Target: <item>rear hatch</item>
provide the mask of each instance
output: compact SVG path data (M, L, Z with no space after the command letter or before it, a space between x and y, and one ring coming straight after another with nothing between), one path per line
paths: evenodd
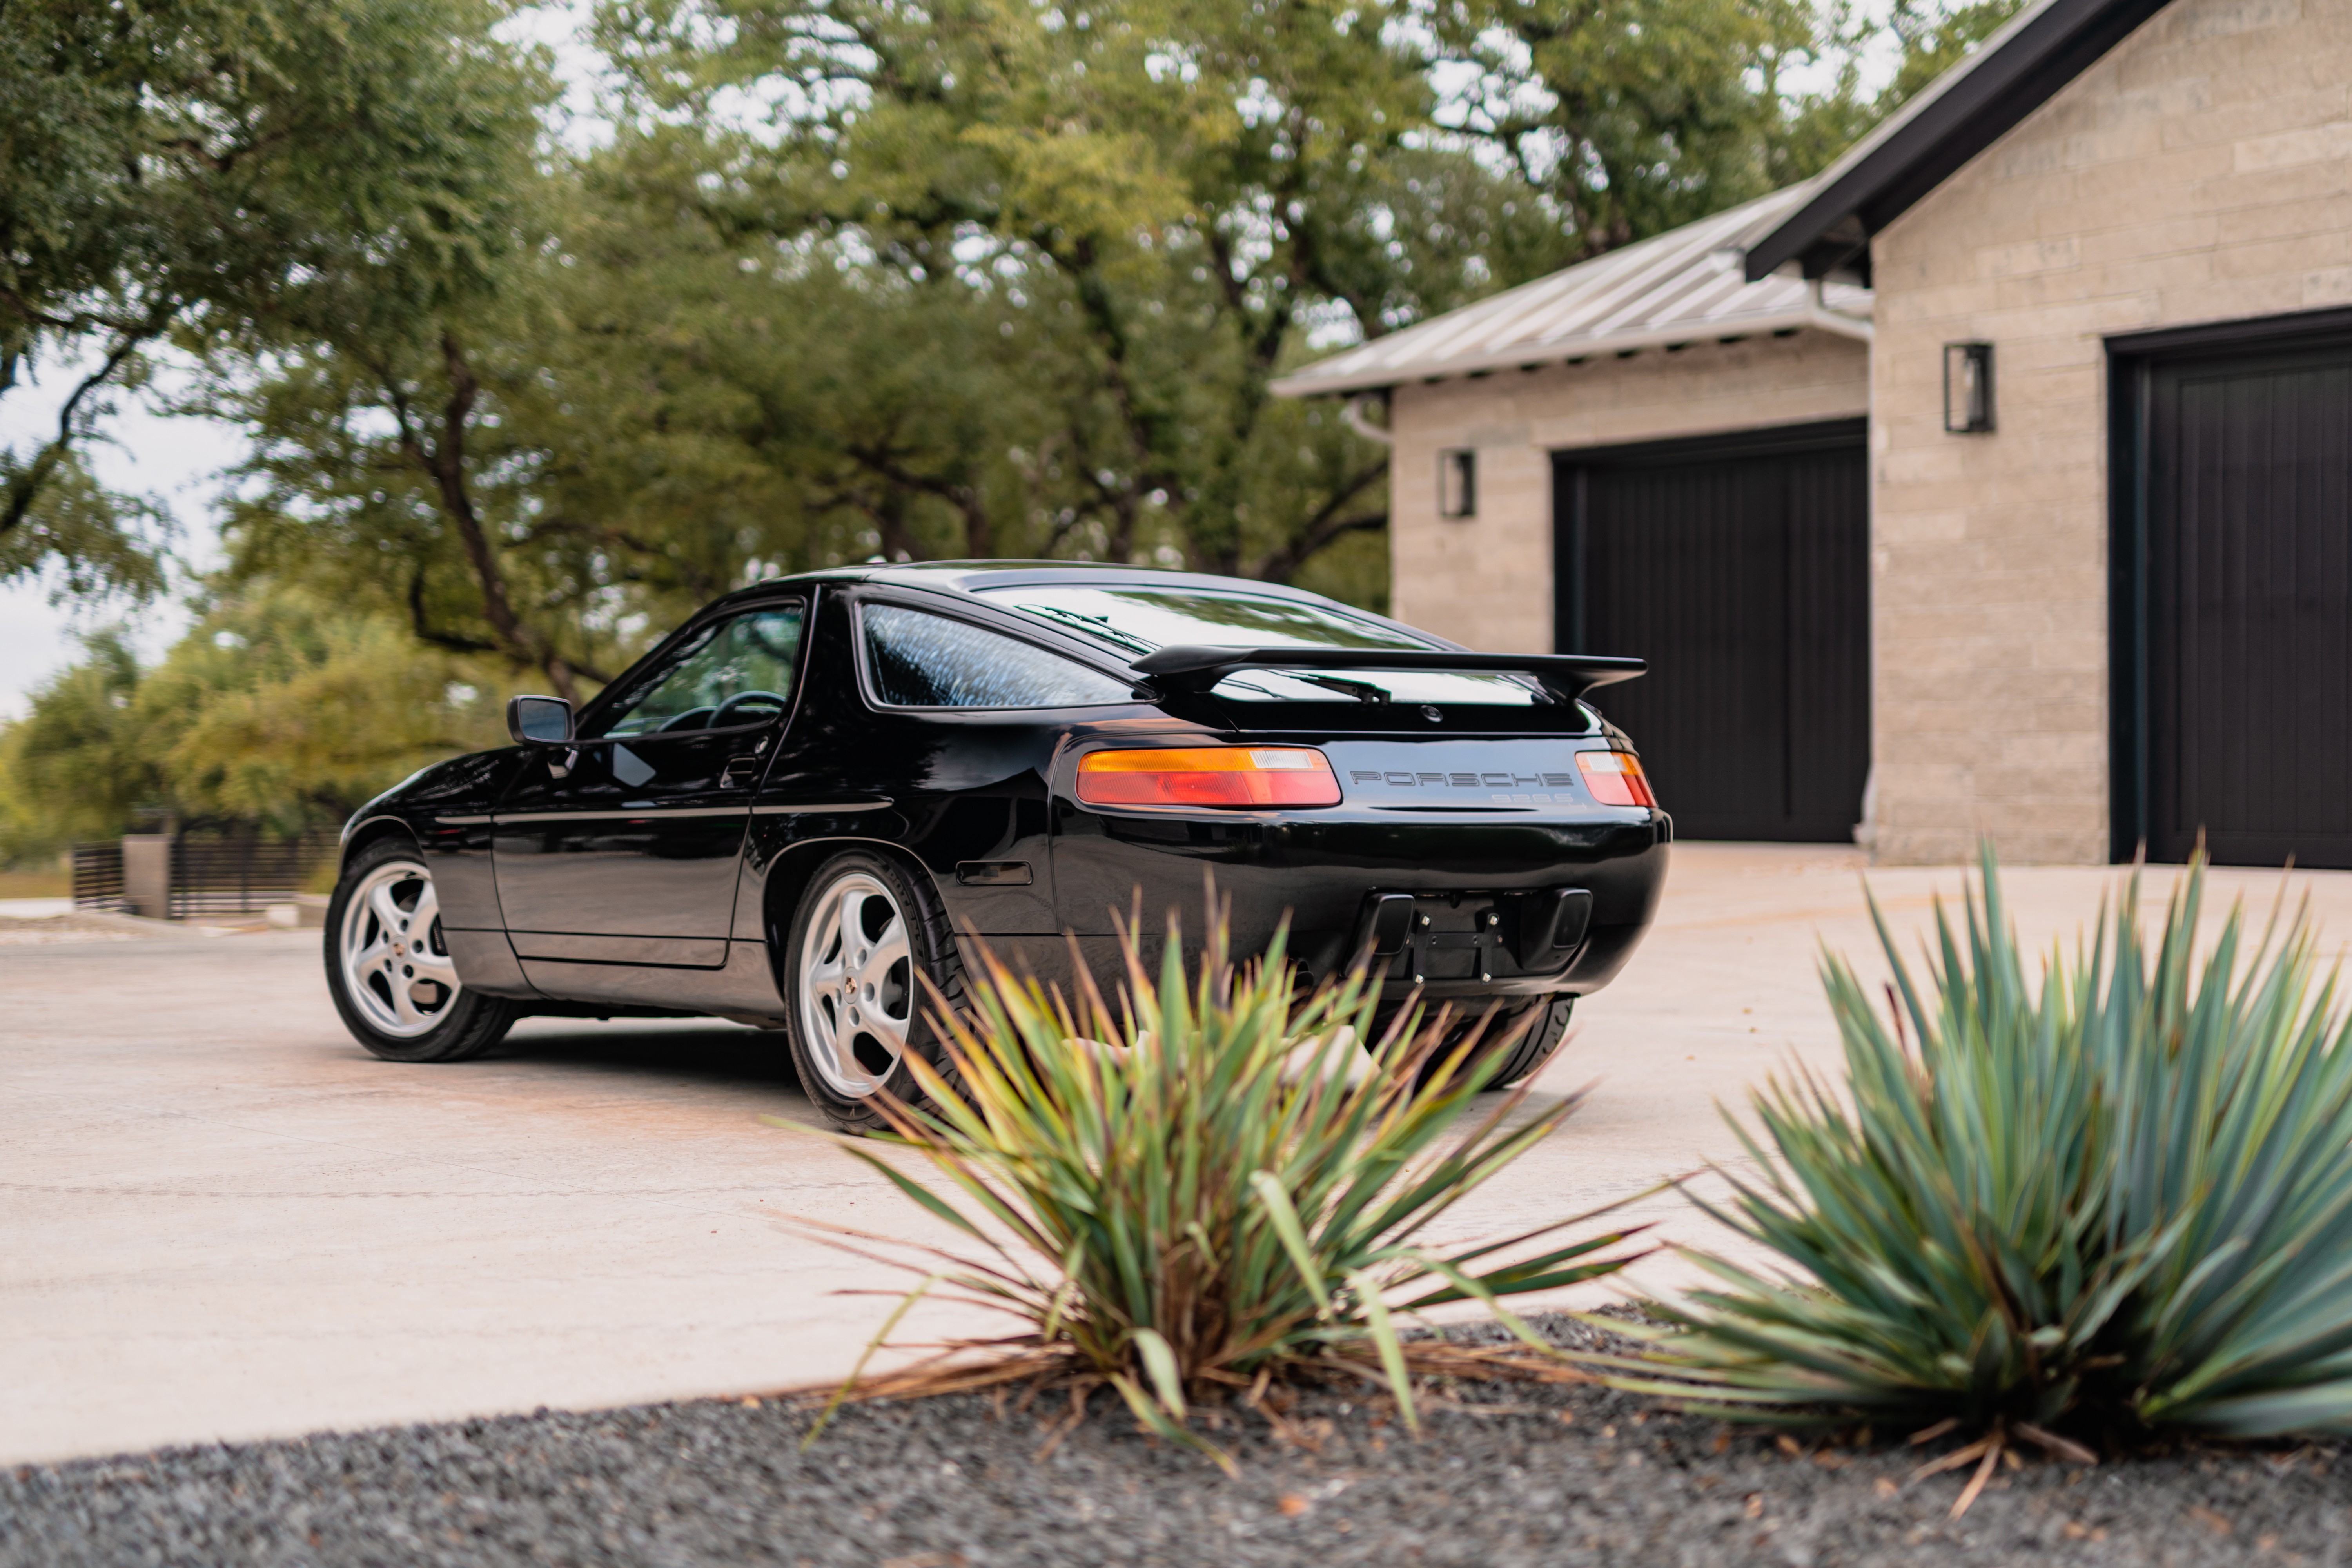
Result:
M1348 805L1364 812L1497 814L1580 811L1614 803L1608 778L1596 799L1593 768L1578 764L1579 752L1609 752L1613 737L1583 700L1589 691L1643 674L1644 662L1632 658L1485 653L1451 646L1410 627L1314 596L1218 580L1171 575L1121 583L1003 574L974 588L976 597L1114 652L1165 713L1245 741L1318 746L1331 762Z
M1330 761L1349 807L1378 812L1493 816L1574 811L1633 804L1621 789L1596 795L1592 753L1612 751L1612 736L1581 698L1586 690L1639 672L1639 660L1484 655L1455 650L1225 650L1171 648L1136 662L1137 668L1170 692L1164 707L1194 714L1251 737L1281 738L1318 746ZM1361 694L1349 700L1321 685L1332 681L1359 685Z

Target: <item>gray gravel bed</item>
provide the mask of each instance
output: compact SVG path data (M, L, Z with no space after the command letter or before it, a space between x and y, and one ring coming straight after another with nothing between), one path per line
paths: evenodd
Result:
M1960 1476L1903 1484L1923 1453L1896 1444L1864 1450L1780 1443L1590 1386L1488 1385L1451 1392L1473 1410L1441 1405L1415 1440L1365 1391L1305 1391L1288 1415L1307 1444L1283 1439L1255 1415L1215 1434L1241 1460L1238 1480L1139 1432L1106 1398L1045 1462L1035 1457L1054 1409L999 1413L985 1396L848 1407L807 1455L797 1448L813 1413L779 1400L709 1401L484 1419L252 1444L200 1447L0 1472L0 1564L69 1568L83 1564L768 1564L898 1568L1124 1564L2163 1564L2172 1568L2239 1562L2343 1567L2352 1506L2352 1454L2337 1444L2196 1447L2086 1470L2038 1462L2001 1472L1959 1524L1947 1521Z

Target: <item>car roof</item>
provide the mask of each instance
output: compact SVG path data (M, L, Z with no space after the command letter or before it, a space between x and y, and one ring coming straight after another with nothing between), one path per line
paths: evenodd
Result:
M970 594L988 589L1055 584L1198 589L1244 593L1349 609L1351 614L1365 614L1322 595L1284 584L1229 576L1116 563L1007 560L963 560L898 563L873 563L824 569L757 582L716 601L710 608L797 584L866 583L915 589Z
M917 590L970 595L990 588L1055 584L1191 588L1250 594L1324 606L1398 628L1444 649L1463 646L1384 616L1288 585L1229 576L1116 563L994 559L895 563L864 563L763 579L712 600L683 622L631 667L632 670L712 616L802 586L872 584ZM1108 657L1103 646L1047 625L1030 629L1066 644L1078 656L1104 662ZM622 685L618 679L590 701L592 708Z

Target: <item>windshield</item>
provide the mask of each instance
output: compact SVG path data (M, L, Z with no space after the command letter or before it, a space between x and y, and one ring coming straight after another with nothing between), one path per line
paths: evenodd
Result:
M1443 645L1332 605L1242 592L1142 585L1034 584L981 589L991 599L1107 645L1131 660L1169 646L1433 649ZM1216 696L1241 700L1377 700L1528 706L1545 700L1532 683L1502 674L1355 670L1317 674L1250 670L1229 675L1213 689Z

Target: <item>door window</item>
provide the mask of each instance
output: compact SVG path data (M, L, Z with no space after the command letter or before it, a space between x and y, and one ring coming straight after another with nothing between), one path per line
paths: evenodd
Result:
M746 727L772 721L786 710L803 626L804 606L794 603L757 610L710 624L689 638L666 661L634 682L604 714L595 735L606 737Z
M1135 700L1130 685L1028 644L958 620L894 605L868 605L859 614L873 694L883 705L917 708L1047 708L1128 703Z

